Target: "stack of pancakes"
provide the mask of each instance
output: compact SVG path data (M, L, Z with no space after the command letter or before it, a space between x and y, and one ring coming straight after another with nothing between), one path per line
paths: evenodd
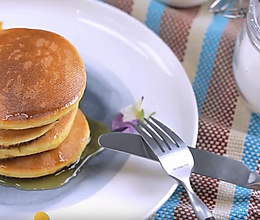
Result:
M67 40L60 35L47 31L34 29L14 28L0 31L0 175L11 177L24 178L33 178L51 174L76 161L81 155L87 143L90 133L88 123L85 117L78 107L79 102L84 92L86 84L86 74L83 62L75 47Z

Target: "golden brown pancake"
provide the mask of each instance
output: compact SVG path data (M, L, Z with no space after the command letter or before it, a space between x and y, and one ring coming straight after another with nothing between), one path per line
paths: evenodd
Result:
M12 146L8 148L4 147L0 148L0 159L30 155L42 152L56 148L62 143L69 133L72 127L75 117L77 113L77 108L76 108L62 118L54 127L41 137L37 139L30 142L21 144L16 146Z
M0 161L0 175L12 177L23 178L31 178L38 177L54 173L64 167L68 166L74 162L79 158L86 146L90 133L89 126L87 121L83 113L79 109L72 127L71 131L67 137L58 148L48 151L41 153L28 156L14 158Z
M8 147L11 145L15 145L21 143L27 142L37 138L41 136L54 127L58 122L58 121L53 122L53 123L39 127L26 129L20 130L12 130L0 129L0 148L3 147Z
M43 30L19 28L0 30L0 125L0 129L23 129L42 126L51 123L60 118L77 106L79 101L83 94L86 83L86 74L83 62L77 50L70 42L60 35L47 31Z

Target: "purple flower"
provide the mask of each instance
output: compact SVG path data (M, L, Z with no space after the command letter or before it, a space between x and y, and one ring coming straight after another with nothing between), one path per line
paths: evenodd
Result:
M123 122L123 114L119 113L116 117L112 122L112 130L115 131L119 131L127 133L135 133L135 128L128 122ZM133 120L132 123L137 124L137 120Z
M136 133L136 132L135 128L130 124L132 123L137 124L137 120L140 119L138 120L144 121L145 114L143 109L142 108L142 103L144 99L144 97L141 97L141 98L137 100L136 105L130 105L122 109L120 112L112 122L112 129L113 131L117 131L129 133ZM152 113L148 118L152 115L155 113Z

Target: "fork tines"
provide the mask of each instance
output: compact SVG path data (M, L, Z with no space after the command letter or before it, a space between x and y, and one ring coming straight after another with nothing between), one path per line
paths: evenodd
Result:
M168 127L153 117L150 117L151 120L145 119L146 124L140 120L138 120L138 125L132 124L134 127L143 138L148 142L151 140L151 136L154 139L159 146L163 153L164 152L168 150L173 150L173 148L184 146L186 147L185 143L183 142L181 138ZM174 144L175 142L174 147L173 146L173 142ZM152 143L147 143L150 144Z

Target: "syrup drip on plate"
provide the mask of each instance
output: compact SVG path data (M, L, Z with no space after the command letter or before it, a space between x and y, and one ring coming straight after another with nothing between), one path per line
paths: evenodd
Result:
M42 177L29 179L9 178L11 177L0 176L0 184L2 185L15 187L20 189L29 190L38 190L51 189L58 188L68 183L71 179L75 178L83 167L85 162L102 151L102 149L98 143L98 138L101 134L109 132L109 130L106 125L98 121L94 120L90 118L87 118L90 128L90 140L87 146L78 160L68 167L66 167L57 172L53 174Z

